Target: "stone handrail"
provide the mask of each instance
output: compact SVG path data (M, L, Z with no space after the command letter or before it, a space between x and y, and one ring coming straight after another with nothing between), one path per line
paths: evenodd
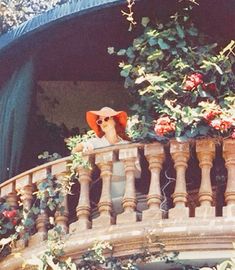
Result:
M96 210L91 207L90 197L92 178L92 171L87 168L78 167L77 171L79 175L78 181L80 186L79 199L76 208L76 221L69 221L70 206L66 197L64 203L65 211L63 213L56 212L54 217L55 223L61 226L65 233L77 233L89 230L117 225L122 226L140 221L145 223L166 219L174 221L180 219L185 220L192 217L199 218L212 218L217 216L216 207L216 199L213 189L210 174L216 154L216 144L212 139L195 140L193 146L195 151L191 150L191 143L187 142L180 143L173 140L167 146L156 142L148 144L136 143L117 145L95 150L88 154L84 155L88 158L92 157L94 164L99 168L102 185ZM67 164L71 158L67 157L33 168L10 179L0 185L0 196L5 197L12 207L18 208L17 190L21 189L21 199L23 207L29 209L33 201L33 190L38 183L46 181L48 172L57 178L62 177L68 170ZM228 174L225 193L224 192L225 201L221 207L222 217L235 217L235 140L223 140L222 153ZM191 212L188 196L192 191L187 189L186 172L190 157L194 152L199 163L198 174L201 170L201 176L199 187L194 194L197 202ZM169 157L174 167L175 173L173 193L168 196L172 198L172 206L161 208L166 195L161 180L163 167ZM136 172L136 165L139 158L139 150L148 164L143 170L148 171L148 181L142 173L141 178L142 183L146 183L148 191L146 195L136 192L135 184ZM37 233L30 238L44 239L48 236L46 224L49 217L46 212L41 212L36 221ZM116 161L121 167L121 174L122 182L118 183L113 174ZM111 190L116 187L120 191L122 186L124 190L118 198L114 197Z

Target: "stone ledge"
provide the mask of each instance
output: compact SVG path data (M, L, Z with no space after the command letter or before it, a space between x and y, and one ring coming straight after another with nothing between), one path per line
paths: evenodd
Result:
M213 219L191 218L185 219L183 223L178 221L166 220L162 220L150 222L138 222L131 224L112 225L106 228L87 229L84 238L84 232L69 234L65 235L65 249L66 256L70 256L76 260L96 241L106 241L110 243L115 247L114 252L114 256L119 256L130 255L134 253L140 253L144 246L148 247L151 251L155 251L159 250L159 243L164 244L166 252L179 251L181 255L190 260L207 259L207 253L210 252L211 256L219 251L218 260L228 258L228 253L233 257L234 251L232 243L235 239L235 218L228 218L218 217ZM29 246L22 250L20 258L15 258L13 253L0 262L0 270L19 270L25 259L31 258L32 254L41 255L46 247L46 241L37 243L37 245Z

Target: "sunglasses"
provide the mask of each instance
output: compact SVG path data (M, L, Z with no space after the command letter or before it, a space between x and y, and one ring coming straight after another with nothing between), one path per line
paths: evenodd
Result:
M109 121L110 117L108 117L110 116L106 117L103 119L99 119L96 121L97 125L101 125L104 121L105 122Z

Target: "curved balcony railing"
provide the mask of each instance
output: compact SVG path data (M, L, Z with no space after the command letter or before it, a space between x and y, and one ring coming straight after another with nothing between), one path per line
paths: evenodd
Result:
M115 245L115 255L125 255L140 251L146 238L156 238L165 245L166 251L178 250L183 254L190 252L201 253L202 259L204 251L211 252L211 259L230 256L233 249L232 242L235 237L235 140L225 140L217 144L214 140L205 139L181 143L173 141L166 145L158 143L142 144L136 143L114 146L95 150L85 157L92 162L96 169L78 168L78 185L74 187L73 194L66 197L64 203L65 211L61 213L56 212L54 217L55 223L61 226L67 235L65 252L75 259L96 240L106 240ZM68 170L69 156L37 167L12 178L0 185L0 196L5 197L11 206L18 208L20 199L24 208L30 208L34 199L33 193L39 183L46 181L48 172L56 178L63 177ZM43 212L38 215L36 222L36 232L22 249L22 258L6 257L0 264L0 269L4 270L11 265L12 269L18 269L22 259L31 256L33 249L39 253L43 246L40 241L45 240L47 236L47 229L48 213ZM120 180L113 176L114 163L122 164ZM136 176L136 165L139 158L142 170L141 175ZM150 248L155 249L154 242L149 241ZM186 258L195 259L195 253L193 253ZM22 197L18 198L17 190L21 190Z

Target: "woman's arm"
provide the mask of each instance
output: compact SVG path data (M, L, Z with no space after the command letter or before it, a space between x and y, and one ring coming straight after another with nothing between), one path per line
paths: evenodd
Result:
M73 154L77 152L89 152L93 150L94 150L94 145L88 140L87 142L83 142L79 143L75 146L71 152Z
M74 153L83 151L84 147L83 143L79 143L72 149L71 153L74 154Z

